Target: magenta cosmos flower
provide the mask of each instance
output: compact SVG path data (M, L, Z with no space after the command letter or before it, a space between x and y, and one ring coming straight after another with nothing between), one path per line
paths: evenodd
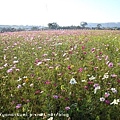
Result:
M120 83L120 79L118 79L117 82Z

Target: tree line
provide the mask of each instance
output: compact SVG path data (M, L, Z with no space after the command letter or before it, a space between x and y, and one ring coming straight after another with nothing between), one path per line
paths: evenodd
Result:
M112 30L120 30L120 28L119 27L115 27L111 28L107 27L108 28L102 27L102 25L101 24L97 24L96 27L90 27L92 28L88 27L85 27L89 24L86 22L81 22L79 26L72 26L74 25L70 26L60 26L55 22L51 23L48 23L49 30L50 29L92 29L105 30L103 29Z
M28 27L21 28L7 27L0 27L0 31L1 33L6 32L10 32L25 31L31 31L46 30L53 30L68 29L92 29L103 30L107 29L105 30L120 30L120 28L119 27L115 27L111 28L107 27L108 28L102 27L102 25L101 24L97 24L96 27L90 27L92 28L88 27L87 28L88 23L83 21L84 22L79 23L81 24L77 26L72 25L70 26L59 26L56 22L48 23L48 27L43 27L39 28L38 26L33 26L28 29Z

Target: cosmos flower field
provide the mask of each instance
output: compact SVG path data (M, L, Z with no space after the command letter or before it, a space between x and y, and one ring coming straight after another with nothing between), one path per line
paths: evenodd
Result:
M51 113L56 113L52 116L57 120L66 120L69 118L63 115L68 115L73 120L120 120L120 53L120 31L90 30L52 30L54 31L49 30L47 31L33 31L22 32L0 33L0 88L1 92L0 97L0 117L3 119L9 118L17 120L26 119L26 118L40 120L49 118ZM39 116L40 113L44 113L43 116ZM57 114L61 114L61 118L59 115Z

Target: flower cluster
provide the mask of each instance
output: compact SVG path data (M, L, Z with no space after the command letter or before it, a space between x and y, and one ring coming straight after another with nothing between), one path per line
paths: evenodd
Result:
M119 119L120 95L120 31L116 31L78 30L45 30L41 31L28 31L18 32L4 33L0 33L0 85L2 94L0 98L2 102L0 103L1 111L4 113L12 113L21 112L30 114L31 113L38 113L42 112L46 115L42 118L47 119L49 112L54 112L58 114L69 114L73 119L77 120L81 119L85 120L89 118L90 119L95 120L102 119L100 120L109 119ZM37 119L36 116L32 116L34 120ZM78 116L80 118L73 118ZM113 111L116 111L115 115Z

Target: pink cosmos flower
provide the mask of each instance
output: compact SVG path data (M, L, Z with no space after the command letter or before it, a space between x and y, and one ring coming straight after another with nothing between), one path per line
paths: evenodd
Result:
M38 59L36 59L35 62L36 65L38 66L42 64L42 63L43 62Z
M58 99L58 95L53 95L53 98Z
M115 77L114 78L118 76L116 74L112 74L111 77Z
M112 68L113 67L113 63L111 61L108 65L108 67Z
M85 88L87 91L88 87L89 86L84 86L84 90Z
M105 56L105 60L108 60L108 56Z
M70 107L68 106L64 108L66 109L64 110L70 110Z
M36 90L35 93L35 94L39 94L41 91L40 90Z
M7 70L7 73L9 73L13 72L13 69L11 68Z
M88 84L94 84L94 82L92 81L88 81Z
M105 98L106 98L111 95L109 94L111 93L105 92L105 96L104 94Z
M17 109L21 108L22 105L21 104L17 104L16 106L16 110Z
M48 84L52 83L48 80L44 82L46 83L44 84Z
M38 59L36 59L35 62L36 63L40 62L40 60Z
M83 70L83 68L79 68L79 70L77 71L82 72Z
M48 55L46 54L41 55L44 57Z

